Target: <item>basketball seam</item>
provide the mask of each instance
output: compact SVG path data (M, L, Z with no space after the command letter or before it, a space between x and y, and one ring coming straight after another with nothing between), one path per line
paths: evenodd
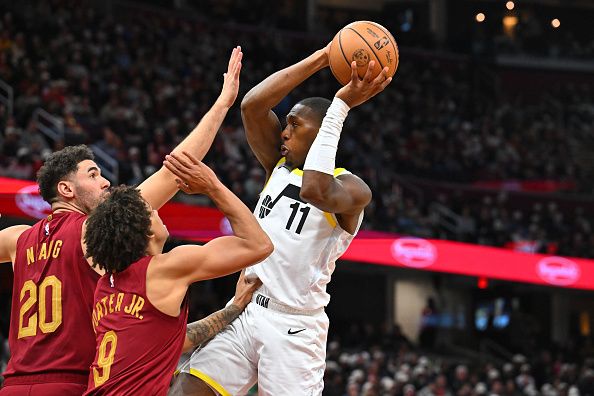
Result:
M369 25L377 28L381 31L387 36L388 36L393 45L394 45L396 53L399 53L399 50L398 45L395 40L393 36L389 31L385 30L378 24L373 22L367 21L363 21L363 23L365 23ZM396 70L398 66L399 61L397 62L396 63Z
M349 69L351 69L351 64L346 56L342 46L341 38L342 28L339 32L338 41L341 52L346 62L349 66ZM344 84L341 80L340 83L344 85L345 83ZM348 85L348 80L347 83Z
M369 25L377 28L383 32L384 34L390 38L390 40L394 46L398 49L398 46L393 36L389 31L385 30L378 24L371 22L367 21L363 21L363 23L365 23Z
M360 33L355 30L351 28L348 28L348 29L353 31L354 32L365 42L372 52L380 64L383 70L384 66L380 58L376 52L374 51L372 47Z

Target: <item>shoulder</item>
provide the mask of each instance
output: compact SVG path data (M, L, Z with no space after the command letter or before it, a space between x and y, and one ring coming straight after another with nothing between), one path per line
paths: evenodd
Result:
M10 227L6 228L0 231L0 262L8 262L10 261L14 263L14 261L17 249L18 249L19 241L24 232L32 228L28 225L17 225Z
M335 178L340 181L344 190L351 198L351 209L341 214L352 214L358 216L365 207L371 202L372 196L372 192L369 186L359 177L349 172L350 173L341 174Z
M79 233L85 229L88 217L88 215L86 214L75 212L67 212L62 214L59 220L57 220L63 227L71 232Z
M16 226L9 227L5 229L5 232L9 237L10 238L16 242L24 232L29 230L33 227L29 225L14 225Z
M200 252L203 248L203 246L197 245L182 245L175 248L168 252L155 255L150 262L150 266L156 271L170 271L179 272L186 262L191 258L193 262L197 258L201 258Z
M343 168L337 168L335 171L335 178L346 184L351 185L354 187L358 187L364 190L368 190L370 194L372 192L366 182L358 176L354 174Z
M20 234L23 232L32 228L32 226L28 225L17 225L9 227L8 226L7 230L11 230L11 232Z

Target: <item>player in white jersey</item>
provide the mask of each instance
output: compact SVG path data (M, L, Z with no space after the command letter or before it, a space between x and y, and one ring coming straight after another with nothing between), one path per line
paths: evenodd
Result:
M345 251L357 232L362 220L364 209L371 200L371 191L363 181L344 169L335 169L335 157L343 122L349 109L364 102L383 90L390 82L385 69L374 79L370 78L375 62L370 62L367 74L360 80L354 61L351 82L337 92L333 102L322 98L308 98L296 104L287 116L287 125L284 130L272 109L292 90L316 72L328 66L328 46L303 60L268 77L249 92L243 100L241 109L248 142L256 156L267 172L267 182L260 196L255 215L275 246L273 254L263 262L247 270L246 274L259 277L264 284L254 295L252 304L229 326L201 349L197 350L183 367L170 392L176 395L245 395L257 380L259 395L287 396L322 395L328 321L324 309L330 299L326 286L335 267L335 261Z

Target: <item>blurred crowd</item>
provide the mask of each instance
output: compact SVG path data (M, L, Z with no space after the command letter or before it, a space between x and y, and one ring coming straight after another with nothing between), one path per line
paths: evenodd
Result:
M0 78L12 86L16 95L12 115L6 105L0 105L0 175L32 180L47 154L70 144L91 143L118 161L120 183L137 184L160 167L162 159L189 132L218 96L231 47L240 44L245 52L239 101L245 92L268 75L325 45L331 36L263 30L261 26L250 22L250 13L228 23L215 24L182 16L152 11L122 8L107 14L75 0L13 3L10 10L0 8ZM535 100L510 94L500 87L496 68L464 58L443 58L402 48L402 60L395 80L387 90L349 115L341 140L338 163L346 166L373 187L374 199L367 212L365 228L537 251L593 257L591 224L582 212L566 213L542 201L530 210L515 208L512 200L496 197L475 203L455 194L419 198L403 190L402 177L413 177L465 184L493 180L545 180L570 183L576 191L591 192L591 161L584 161L584 152L591 148L594 123L594 88L587 84L554 84ZM248 204L254 206L265 176L246 142L237 105L229 114L205 162ZM281 120L293 104L307 96L332 96L338 85L327 69L303 84L276 108ZM55 140L41 133L33 114L38 107L59 118L64 128ZM279 27L284 19L300 2L285 1L271 17ZM444 227L439 205L446 207L456 215L456 228Z
M321 29L319 35L273 30L269 27L303 30L306 11L301 1L255 2L209 0L193 6L196 12L209 15L197 19L134 8L115 9L108 15L84 2L53 0L0 4L0 78L14 89L14 109L0 102L0 175L32 180L46 157L53 151L72 144L93 144L119 162L119 183L138 184L160 167L163 157L190 132L217 97L232 46L241 45L245 54L239 99L265 76L304 57L329 42L333 31ZM587 155L594 147L594 87L587 84L552 84L536 99L511 94L500 86L497 68L462 57L446 57L401 47L401 62L393 86L350 114L341 139L338 162L359 175L371 186L374 194L363 228L506 247L520 251L594 258L594 232L586 210L578 205L567 211L544 196L527 207L518 207L506 192L488 194L476 200L455 192L432 194L411 189L409 178L464 184L494 180L540 180L571 184L576 192L592 194L592 163ZM329 344L324 396L491 396L574 396L594 394L594 362L571 355L546 351L531 360L519 354L507 361L473 362L420 352L397 328L368 331L355 326L352 331L332 334ZM247 203L253 207L264 182L264 173L248 147L237 106L229 113L205 162ZM538 40L538 23L527 20L514 41L501 37L496 44L501 52L591 58L594 45L567 36L562 40ZM326 69L298 88L275 109L281 120L295 102L307 96L332 96L339 86ZM221 306L206 281L193 296L194 317L199 319ZM61 119L63 129L48 125L58 135L55 140L41 133L33 114L38 107ZM318 17L339 26L350 16L321 11ZM0 332L0 372L7 359L6 341ZM271 10L263 20L259 14L263 8Z
M590 218L579 205L572 209L561 210L556 202L537 201L528 209L515 208L509 201L509 196L505 193L487 195L477 200L467 198L463 199L456 195L439 194L435 199L426 204L419 202L413 195L404 196L401 188L395 188L392 193L403 196L399 199L391 197L395 204L385 212L370 216L367 226L372 229L381 229L392 232L428 238L455 240L483 245L508 248L519 252L594 258L594 233ZM381 216L388 216L397 220L393 223L386 225ZM369 210L374 211L375 205Z
M594 359L583 359L565 351L553 353L545 349L531 358L518 354L508 359L499 360L491 358L475 360L466 358L455 358L453 354L441 355L417 349L400 332L398 326L381 331L367 324L363 326L353 326L352 331L345 335L335 335L328 345L327 366L325 376L324 396L522 396L574 396L594 394Z

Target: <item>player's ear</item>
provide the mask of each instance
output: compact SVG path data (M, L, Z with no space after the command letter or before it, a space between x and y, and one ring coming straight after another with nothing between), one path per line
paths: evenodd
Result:
M73 198L74 196L74 187L72 182L65 180L63 180L58 182L57 188L57 192L59 196L61 196L65 198Z

